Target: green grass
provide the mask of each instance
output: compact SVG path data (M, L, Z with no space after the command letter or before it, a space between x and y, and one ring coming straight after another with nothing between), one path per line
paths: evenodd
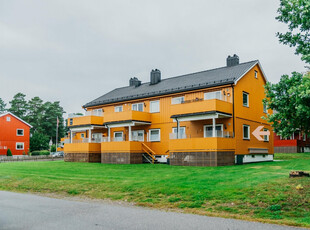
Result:
M150 207L169 209L198 214L228 217L299 226L310 227L310 178L288 178L290 170L301 170L310 171L310 153L306 154L277 154L274 158L283 161L260 163L237 166L213 167L190 167L146 164L142 165L106 165L98 163L74 163L57 161L43 162L29 162L7 163L0 164L0 190L27 192L54 193L58 195L87 197L101 199L123 200ZM297 190L296 185L301 185L303 189Z

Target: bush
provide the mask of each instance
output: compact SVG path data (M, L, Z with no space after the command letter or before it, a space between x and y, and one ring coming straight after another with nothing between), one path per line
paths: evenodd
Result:
M47 155L50 155L50 152L47 150L43 150L39 151L35 151L31 152L31 156Z
M56 149L56 145L53 144L51 147L51 152L56 152L57 150Z
M10 149L8 149L7 152L7 156L12 156L12 153Z
M41 150L40 153L40 155L50 155L50 152L47 150Z
M31 154L31 156L36 156L40 155L40 151L32 151Z

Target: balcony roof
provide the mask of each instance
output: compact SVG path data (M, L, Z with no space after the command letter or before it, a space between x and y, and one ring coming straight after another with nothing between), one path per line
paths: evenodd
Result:
M239 64L234 66L228 67L227 66L219 68L198 72L179 76L162 79L159 83L150 85L150 82L144 83L137 87L133 86L129 86L125 87L117 88L90 102L85 104L84 108L101 105L137 99L139 99L157 96L166 95L174 93L184 92L192 90L208 88L218 86L232 84L236 83L243 76L258 63L260 65L258 60L248 62Z

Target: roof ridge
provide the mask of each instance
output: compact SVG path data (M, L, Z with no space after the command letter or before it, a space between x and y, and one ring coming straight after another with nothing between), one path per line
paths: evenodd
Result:
M228 66L219 67L211 69L201 71L190 73L177 76L167 78L163 79L162 78L162 82L164 80L168 80L174 78L182 77L190 75L195 74L206 72L217 70L227 68L229 68L241 65L250 63L251 62L256 62L259 60L252 60L254 61L250 61L238 64L239 65L231 66L228 67Z

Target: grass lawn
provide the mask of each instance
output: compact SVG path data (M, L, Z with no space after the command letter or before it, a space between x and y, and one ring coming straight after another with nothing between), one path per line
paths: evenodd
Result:
M275 159L283 161L259 163L237 166L213 167L190 167L146 164L142 165L106 165L98 163L74 163L58 161L42 162L29 162L7 163L0 164L0 190L28 192L52 193L69 196L77 196L101 199L124 200L151 207L178 210L185 212L206 215L228 217L251 220L256 220L280 224L310 227L310 178L288 178L290 170L303 170L310 171L310 153L303 154L276 154ZM302 185L303 189L296 189L298 185Z

